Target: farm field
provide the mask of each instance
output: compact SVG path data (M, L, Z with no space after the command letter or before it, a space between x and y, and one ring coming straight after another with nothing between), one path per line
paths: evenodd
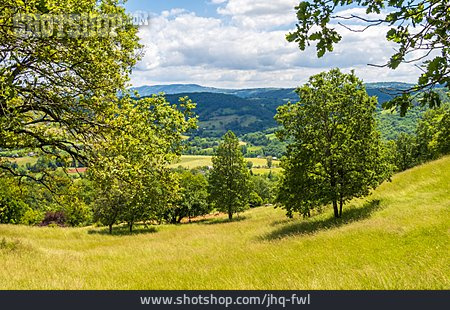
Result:
M171 165L170 167L175 168L181 165L183 168L192 169L207 166L212 166L212 156L196 156L182 155L179 162ZM268 161L264 158L250 158L246 161L251 161L254 165L253 172L256 174L261 174L268 173L271 171L274 173L280 172L282 168L278 168L280 162L275 160L273 162L274 168L270 169L266 167ZM11 159L10 160L20 165L25 165L28 163L33 164L37 162L37 158L33 157L21 157L23 158ZM69 172L71 174L77 173L76 169L70 169ZM78 168L78 172L84 173L86 169L82 168Z
M307 220L299 218L287 219L282 210L267 207L249 210L232 223L219 216L200 223L143 228L132 236L118 229L112 237L102 228L43 228L7 225L0 225L0 289L215 289L450 289L450 192L450 156L442 159L394 176L392 183L385 183L365 200L353 200L344 210L344 219L335 220L330 209Z
M212 156L191 156L185 155L187 156L182 156L179 162L171 165L172 168L175 168L179 166L190 169L207 166L212 166ZM248 158L247 161L253 162L254 168L251 170L256 174L269 173L271 171L267 167L267 160L264 158ZM279 168L277 168L279 165L279 161L273 160L273 164L275 168L271 168L272 172L279 172L282 170Z
M22 157L18 158L8 158L8 161L16 163L21 166L24 165L25 165L28 163L32 165L36 163L38 159L37 157Z

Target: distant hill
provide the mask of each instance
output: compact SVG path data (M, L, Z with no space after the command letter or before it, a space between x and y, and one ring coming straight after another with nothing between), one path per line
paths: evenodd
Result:
M285 100L285 101L289 100L293 101L298 100L298 96L295 92L295 88L265 88L243 89L226 89L210 87L206 87L195 84L173 84L167 85L144 86L130 89L133 91L137 91L141 97L150 96L154 94L164 93L168 95L194 93L209 93L235 95L235 96L246 99L251 98L259 98ZM381 82L379 83L370 83L366 84L367 91L380 98L378 99L383 102L389 100L391 97L387 93L412 87L414 85L396 82Z
M278 125L274 119L277 107L284 102L275 99L257 98L243 98L233 95L218 93L183 93L179 94L167 95L166 97L169 102L174 103L178 102L179 97L188 96L193 102L197 103L196 113L199 117L200 124L197 134L201 136L214 137L220 137L228 130L232 130L239 135L264 130Z
M289 101L295 102L299 100L294 88L266 88L244 89L225 89L206 87L194 84L177 84L169 85L146 86L134 89L143 97L158 93L165 92L168 100L173 103L177 102L179 97L187 96L197 104L196 112L199 117L199 130L192 134L207 137L220 137L229 129L240 135L264 130L278 126L274 117L279 106ZM417 120L421 117L422 112L417 108L404 118L397 115L381 111L381 104L392 99L394 93L413 86L409 84L395 82L369 83L365 85L369 95L378 97L379 109L380 128L384 137L388 139L393 139L401 132L412 133L415 129Z
M187 93L198 93L202 92L219 93L226 93L225 90L215 88L211 87L204 87L199 85L193 84L173 84L169 85L144 86L130 89L133 91L137 91L141 97L150 96L154 94L164 93L170 95L170 94Z

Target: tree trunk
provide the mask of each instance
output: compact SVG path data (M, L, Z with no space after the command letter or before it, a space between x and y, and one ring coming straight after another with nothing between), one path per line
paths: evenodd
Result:
M129 232L132 233L133 231L133 222L130 222L129 225Z
M113 225L111 223L109 226L109 234L112 234Z
M228 213L228 217L230 221L231 221L233 217L233 214L230 210Z
M339 218L339 213L337 200L333 200L333 206L335 218Z
M331 173L331 180L330 184L333 191L333 206L334 214L335 218L339 218L339 214L338 203L337 199L338 199L337 183L335 178L334 169L335 168L332 168L333 173ZM334 167L334 165L332 162L330 167Z
M340 199L340 206L339 217L342 217L343 207L343 201L344 200Z

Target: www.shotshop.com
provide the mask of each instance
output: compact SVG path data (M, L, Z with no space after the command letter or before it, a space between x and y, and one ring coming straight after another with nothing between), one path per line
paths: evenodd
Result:
M276 296L272 294L265 294L264 296L242 297L232 297L228 296L224 297L218 297L213 294L205 296L201 295L195 296L190 296L186 295L175 297L140 297L141 305L161 305L159 306L167 305L218 305L227 308L233 305L261 305L269 308L272 306L281 306L284 308L289 305L311 305L311 298L310 294L303 296L299 296L295 293L288 297L282 296Z

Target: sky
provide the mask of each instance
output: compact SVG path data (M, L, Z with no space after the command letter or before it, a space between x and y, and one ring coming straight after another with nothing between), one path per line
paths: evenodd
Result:
M402 64L397 70L371 67L367 64L384 64L394 52L395 46L384 38L388 29L384 26L373 27L363 33L350 31L338 25L335 27L343 37L343 41L336 45L334 51L321 58L317 58L315 46L301 52L296 44L287 42L285 38L286 34L295 28L296 16L294 8L300 0L131 0L124 4L128 12L145 11L151 16L149 25L140 27L139 36L144 47L144 57L134 68L131 78L131 84L136 87L146 85L171 84L199 84L204 86L228 88L286 87L297 87L306 82L311 75L337 67L348 73L354 69L356 74L366 82L383 82L394 81L415 83L420 72L412 65ZM364 9L353 7L339 12L344 16L353 13L364 14ZM363 26L354 23L354 29Z

